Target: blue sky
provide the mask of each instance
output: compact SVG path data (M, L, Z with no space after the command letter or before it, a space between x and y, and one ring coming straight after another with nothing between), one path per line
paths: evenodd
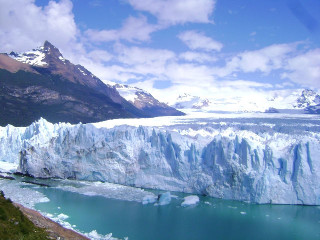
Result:
M16 0L12 1L0 0L0 10L2 21L0 21L0 48L1 52L24 51L41 45L44 40L48 40L61 49L65 57L74 62L82 64L104 81L109 81L132 84L147 90L162 100L167 100L185 92L200 96L235 97L269 95L277 91L286 94L297 89L306 87L320 89L320 1L316 0L155 0L51 0Z

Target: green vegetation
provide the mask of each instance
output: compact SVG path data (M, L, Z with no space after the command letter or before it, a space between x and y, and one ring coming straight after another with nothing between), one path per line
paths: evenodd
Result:
M11 200L5 198L3 193L4 192L0 191L0 239L13 240L43 240L50 239L47 234L43 229L37 227L26 217L23 214L18 208L13 205Z

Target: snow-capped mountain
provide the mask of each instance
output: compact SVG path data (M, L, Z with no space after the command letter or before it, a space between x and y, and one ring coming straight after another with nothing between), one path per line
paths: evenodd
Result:
M264 95L253 97L247 96L242 98L230 96L225 98L219 99L213 97L209 98L203 98L198 96L194 96L186 93L179 96L171 106L172 106L178 109L196 109L204 111L218 111L241 112L275 112L310 113L316 113L320 107L320 95L316 91L308 89L302 89L298 90L293 90L292 92L279 90L271 91L269 96Z
M262 113L258 117L256 112L250 116L235 114L236 118L225 114L220 116L207 114L206 118L192 117L142 119L114 120L93 124L52 124L42 119L24 128L16 128L12 126L0 127L0 167L6 171L11 169L38 177L49 178L53 177L112 182L125 185L210 195L214 197L261 203L302 204L320 205L319 183L320 179L320 161L317 160L320 153L319 117L315 117L309 120L300 115L295 118L290 115L272 116Z
M59 49L54 46L49 42L45 41L44 45L36 49L23 53L17 53L11 52L9 56L18 61L27 64L31 65L34 69L41 73L47 73L54 74L62 76L68 80L73 83L80 84L94 89L104 94L107 94L113 101L120 104L122 100L118 93L114 89L107 86L99 79L84 67L80 65L76 65L72 63L68 60L64 58Z
M304 109L306 113L315 114L319 114L320 112L320 95L314 91L309 89L306 89L302 91L301 95L297 100L297 102L296 107Z
M180 94L173 106L174 107L178 109L204 109L209 107L211 103L209 99L205 98L205 99L202 98L197 96L193 96L190 94L185 93L181 95Z
M299 108L304 108L302 109L312 106L319 105L320 103L320 95L315 92L315 91L308 89L304 89L301 94L301 96L297 99L297 103L293 106Z
M115 87L105 84L84 67L80 65L76 65L64 58L58 48L46 41L43 46L25 53L16 53L12 52L8 55L2 54L0 58L0 97L0 125L12 124L18 126L24 126L28 125L40 117L44 117L52 122L63 122L80 123L95 122L115 118L122 118L149 117L165 115L181 115L182 113L167 106L163 106L158 109L148 109L148 107L140 108L122 98Z
M115 84L113 85L122 97L133 104L133 105L139 109L150 113L150 116L175 116L184 115L182 112L178 111L174 108L170 107L166 104L161 102L156 99L149 93L139 88L121 84Z

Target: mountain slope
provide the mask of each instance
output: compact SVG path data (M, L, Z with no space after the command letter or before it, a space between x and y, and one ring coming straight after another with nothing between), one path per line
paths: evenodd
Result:
M5 69L10 72L14 73L20 70L30 72L37 73L30 65L16 61L15 60L10 58L7 54L0 54L0 69Z
M44 46L22 54L10 53L10 59L7 55L2 55L0 68L0 124L3 125L11 124L17 126L25 126L42 117L54 122L59 122L63 121L72 123L87 122L95 122L103 120L116 118L139 117L144 116L142 111L136 108L121 97L115 88L106 85L83 67L79 65L75 65L63 58L58 49L48 42L45 42Z
M39 47L38 49L34 49L25 53L19 53L21 54L11 52L9 56L18 61L23 63L30 64L35 69L39 72L43 74L53 74L62 76L67 80L71 82L95 89L95 90L107 95L115 102L121 104L123 100L116 90L113 88L104 84L104 83L81 65L76 65L72 64L69 60L65 59L57 48L50 43L51 42L46 41L43 47Z
M143 111L147 114L152 117L159 116L180 116L185 114L181 112L172 107L171 107L166 104L161 102L156 99L149 93L143 90L138 88L120 84L115 84L114 86L122 97L133 104L135 107Z
M119 118L150 117L164 115L177 115L174 109L170 112L152 111L155 109L139 108L124 99L113 86L107 85L82 66L73 64L68 60L63 57L59 50L50 43L47 40L42 47L23 53L17 53L11 52L9 56L5 54L0 54L0 125L12 124L16 126L25 126L42 117L52 122L61 122L80 123L95 122L110 119Z
M25 126L42 117L54 122L68 122L72 123L85 122L95 122L105 119L129 117L134 117L134 115L128 112L119 104L114 102L107 96L85 86L67 81L59 75L47 74L49 75L38 74L22 71L15 73L10 73L9 71L0 69L0 125L4 126L10 124L17 126Z

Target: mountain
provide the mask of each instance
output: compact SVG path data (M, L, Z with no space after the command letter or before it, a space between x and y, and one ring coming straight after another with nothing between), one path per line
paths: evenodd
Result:
M296 105L295 103L294 107L301 108L305 108L313 106L318 105L320 104L320 95L315 92L315 91L308 89L304 89L301 94L299 98L296 101Z
M102 121L107 119L122 118L148 117L162 115L159 113L153 115L148 111L141 110L120 96L115 87L105 84L84 67L80 65L72 64L69 60L65 59L57 48L47 41L46 41L42 47L23 53L0 54L0 125L4 125L11 124L17 126L25 126L42 117L54 123L59 122L82 123Z
M121 96L131 103L137 108L149 114L149 116L178 116L183 115L185 114L181 112L172 107L169 107L167 104L160 102L156 99L149 93L139 88L121 84L115 84L114 86Z
M170 105L173 107L179 109L195 109L203 111L219 111L242 112L257 112L280 113L278 112L287 113L311 113L315 114L320 113L320 96L316 91L308 89L302 89L298 90L295 90L291 92L287 90L277 90L270 92L270 96L263 96L263 95L256 97L245 96L240 98L238 97L229 96L219 99L214 97L206 98L191 95L186 93L178 96L178 98Z
M17 53L11 52L9 56L18 61L33 66L34 69L43 74L53 74L61 76L70 82L88 87L93 89L111 98L115 102L121 104L123 100L115 89L105 84L99 79L81 65L74 65L68 60L63 57L58 48L57 48L47 41L45 41L44 46L32 50L24 53Z
M320 114L320 95L314 91L309 89L306 89L302 91L301 95L297 100L296 107L302 108L304 109L306 113L313 114Z
M193 96L189 94L185 93L185 94L179 96L173 106L174 107L178 109L203 109L210 106L211 103L209 99L205 98L205 99L202 98L197 96Z

